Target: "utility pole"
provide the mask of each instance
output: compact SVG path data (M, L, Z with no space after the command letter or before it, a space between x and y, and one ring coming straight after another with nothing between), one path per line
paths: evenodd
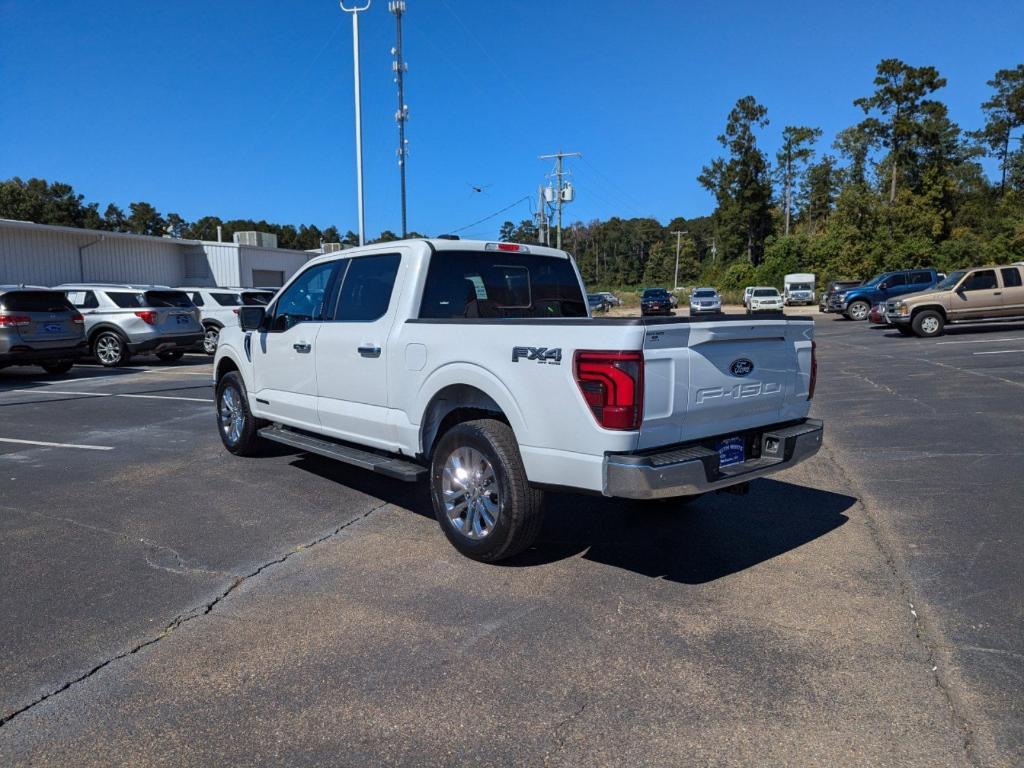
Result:
M679 290L678 282L679 264L680 254L681 236L688 234L688 231L672 231L672 234L675 234L677 238L674 279L673 286L674 292Z
M399 130L399 146L397 152L400 171L401 199L401 231L403 240L407 235L406 173L407 142L405 135L405 124L408 118L408 108L404 101L404 73L409 69L403 58L402 41L402 15L406 10L406 0L390 0L388 5L389 11L396 15L396 46L392 49L392 53L395 57L393 64L398 93L398 109L395 116Z
M372 0L366 0L365 5L359 6L346 7L344 0L339 0L340 9L352 15L353 25L354 88L355 110L355 125L358 209L359 229L359 246L365 245L365 228L363 182L362 136L361 107L361 92L359 30L358 15L369 9Z
M556 194L557 214L556 247L561 250L562 244L562 212L563 202L569 202L572 198L572 188L563 185L562 178L567 173L563 171L563 159L569 157L582 158L582 153L576 152L560 152L539 156L539 159L556 159Z

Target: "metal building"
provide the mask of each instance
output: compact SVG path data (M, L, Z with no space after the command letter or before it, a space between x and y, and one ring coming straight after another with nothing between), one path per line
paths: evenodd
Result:
M169 285L278 287L316 253L233 243L212 242L99 231L0 219L0 284L30 284L48 286L71 282L108 282Z

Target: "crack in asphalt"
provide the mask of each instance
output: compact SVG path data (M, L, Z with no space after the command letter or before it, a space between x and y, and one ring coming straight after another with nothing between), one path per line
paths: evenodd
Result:
M583 702L571 713L556 724L552 733L556 743L544 756L543 765L548 766L553 752L561 749L565 742L567 737L559 735L563 730L583 715L590 702Z
M822 449L847 484L855 493L864 512L864 517L869 535L882 556L910 613L915 638L923 649L934 683L946 702L953 720L961 735L964 752L968 761L978 768L994 765L991 754L981 755L982 751L991 753L977 742L977 729L968 713L971 709L962 698L957 688L959 681L949 679L956 677L949 644L943 640L941 630L921 606L923 602L915 596L912 581L888 540L890 535L865 499L865 495L840 461L831 445L825 444Z
M208 615L242 585L257 577L264 571L285 562L298 553L311 549L337 536L347 528L363 520L388 505L388 502L382 502L364 513L335 528L331 531L315 539L298 545L279 557L265 562L249 573L241 576L236 576L227 588L210 601L178 615L157 635L148 639L97 664L83 674L65 683L25 705L6 715L0 716L0 729L4 728L16 718L52 698L87 680L102 670L120 660L136 654L166 638L181 626L194 620Z

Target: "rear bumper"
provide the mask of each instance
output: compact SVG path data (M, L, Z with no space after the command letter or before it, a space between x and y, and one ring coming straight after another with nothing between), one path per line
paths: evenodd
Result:
M7 365L34 364L42 362L72 360L76 360L88 353L88 343L84 341L76 345L64 347L42 348L44 349L34 348L28 345L15 345L7 352L0 354L0 364Z
M606 455L604 465L604 496L637 499L653 499L698 494L738 484L786 469L814 455L822 447L823 421L808 418L798 423L776 428L768 427L755 436L760 448L760 456L732 466L720 468L718 452L702 445L681 446L656 453Z
M204 332L168 336L159 336L139 342L128 342L128 348L131 353L160 352L174 350L187 350L197 343L202 341Z

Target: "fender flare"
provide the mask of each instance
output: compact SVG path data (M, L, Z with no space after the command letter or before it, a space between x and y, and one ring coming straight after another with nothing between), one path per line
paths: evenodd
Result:
M492 372L481 366L466 362L453 362L436 369L425 378L417 393L409 414L420 433L420 452L424 451L429 437L424 434L427 425L427 416L438 395L451 387L466 387L478 391L495 403L508 422L518 442L522 444L529 431L528 422L516 398L505 384Z
M88 334L88 342L91 349L95 340L98 335L103 332L108 331L112 332L119 336L125 344L131 343L128 336L120 327L113 323L106 322L102 322L91 328Z

